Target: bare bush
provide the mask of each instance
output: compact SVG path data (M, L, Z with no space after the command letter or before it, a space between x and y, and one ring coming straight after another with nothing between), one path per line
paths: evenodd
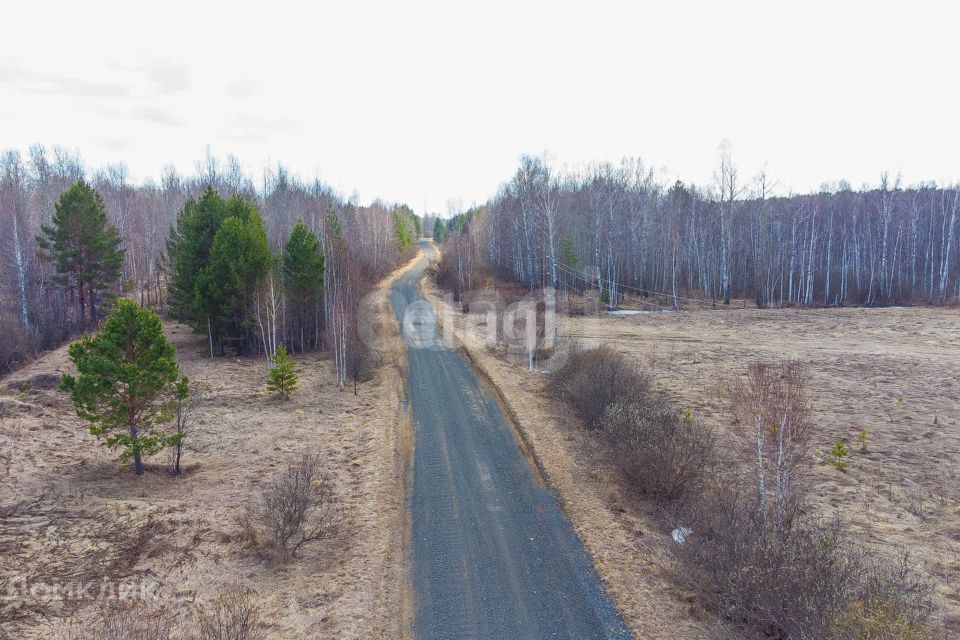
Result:
M617 403L608 406L602 419L602 431L610 446L611 455L628 485L642 494L659 501L672 501L695 494L704 487L715 467L716 451L714 433L695 421L689 413L681 414L668 401L651 399L645 402Z
M55 637L59 640L173 640L182 637L176 633L176 617L165 610L154 608L143 602L125 602L103 607L85 616L74 617L61 624L57 630Z
M175 432L177 436L169 448L171 474L178 475L182 473L181 463L185 440L193 430L195 413L203 404L206 393L206 387L194 383L188 387L186 377L177 386L177 392L174 399Z
M364 322L370 323L369 335L365 335L361 330L360 323L353 323L349 329L347 340L347 373L352 383L354 395L358 395L358 385L372 380L383 361L382 352L372 343L373 337L379 333L380 329L376 315L371 313Z
M306 455L299 461L276 475L270 483L258 504L251 508L251 519L263 534L266 545L280 561L287 562L296 557L298 552L307 544L339 537L344 529L344 515L332 481L323 471L321 458L317 455Z
M621 354L605 346L571 354L553 376L552 389L555 394L573 406L588 422L593 429L599 427L606 408L615 402L628 401L637 401L648 395L651 387L650 378L637 366Z
M199 610L196 621L197 629L196 640L263 640L267 637L262 627L260 610L249 591L237 589L223 594Z
M685 586L699 593L723 618L756 627L770 636L807 640L894 639L920 639L930 637L926 622L931 612L930 587L905 560L895 563L852 542L838 521L801 523L773 527L764 521L756 507L756 499L729 489L718 489L687 510L684 519L695 527L683 544L675 546L679 573ZM885 628L888 635L875 635L875 629ZM895 628L903 629L904 633L890 635Z
M742 459L748 461L757 498L757 507L762 518L768 518L768 510L781 526L787 524L801 509L808 488L807 483L811 455L810 448L811 433L813 428L810 403L806 393L807 375L801 364L794 362L774 364L754 362L749 365L746 376L733 381L731 397L735 415L741 428L740 442Z
M40 347L39 337L33 332L25 328L13 318L0 316L0 333L4 338L0 343L0 373L6 374L14 370L36 355Z
M838 638L855 638L859 640L924 640L935 637L929 624L934 608L932 600L933 586L928 578L915 567L909 552L902 549L892 558L874 555L867 555L862 564L853 598L844 612L834 623L833 635Z

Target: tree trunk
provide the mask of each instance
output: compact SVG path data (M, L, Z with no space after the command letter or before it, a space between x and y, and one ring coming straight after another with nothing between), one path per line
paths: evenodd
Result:
M95 325L97 321L96 307L95 302L95 287L93 282L91 281L88 286L89 294L89 299L90 315L91 323Z
M135 452L134 456L135 473L139 476L143 475L143 468L142 457L138 447L137 448L138 440L138 434L136 424L132 418L129 424L129 431Z

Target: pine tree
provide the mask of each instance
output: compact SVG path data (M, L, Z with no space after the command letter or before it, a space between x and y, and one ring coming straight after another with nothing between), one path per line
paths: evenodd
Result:
M393 217L396 237L398 245L401 251L405 250L421 236L421 228L419 219L410 207L406 205L399 205L393 209Z
M398 210L393 212L394 229L397 243L401 251L406 250L412 243L411 233L407 226L407 220L403 214Z
M214 237L229 214L227 204L216 191L208 186L199 199L189 199L178 214L175 226L171 228L166 248L166 264L170 274L169 291L169 303L172 316L190 324L198 331L206 331L207 320L196 306L196 282L203 270L209 266Z
M156 454L165 447L176 443L177 434L165 431L162 426L170 420L176 396L179 371L175 349L164 337L160 319L154 311L140 307L134 300L120 299L101 330L96 335L88 335L70 345L68 353L78 372L77 377L67 374L62 377L61 388L69 391L78 416L88 421L90 433L105 442L108 448L120 448L122 461L134 460L136 475L143 474L142 457Z
M311 307L315 307L321 301L325 263L325 259L319 239L304 223L302 219L298 219L285 246L282 255L283 283L293 307L296 311L299 334L300 348L305 349L306 336L305 331L309 321Z
M83 180L79 180L64 192L56 203L51 226L41 225L42 236L36 237L43 256L54 263L57 283L68 287L78 301L80 321L85 322L87 305L92 323L97 321L97 296L117 282L123 266L125 251L122 247L118 230L113 226L108 226L102 198L97 191L87 185Z
M249 339L249 297L269 267L271 258L261 218L254 205L237 195L226 201L214 190L208 187L199 199L190 199L178 215L175 227L171 229L166 249L166 267L170 274L169 301L173 317L188 323L198 332L208 334L211 355L216 342L222 354L224 341L234 341L240 353ZM228 229L224 230L225 224L230 220Z
M297 379L295 371L295 361L288 353L284 345L280 345L273 360L273 366L268 372L267 389L285 399L289 399L297 384Z
M838 439L835 443L831 451L831 458L827 461L837 469L841 471L845 470L847 468L848 464L845 459L848 454L846 444L843 439Z
M195 308L210 322L221 342L234 341L238 354L242 354L245 346L249 341L251 298L259 283L269 270L272 258L261 217L251 205L242 218L231 214L225 219L216 234L211 248L209 265L202 270L195 283Z

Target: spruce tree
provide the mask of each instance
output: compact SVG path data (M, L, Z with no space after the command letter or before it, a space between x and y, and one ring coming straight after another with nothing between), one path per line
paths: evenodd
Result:
M238 354L242 354L249 339L249 330L252 323L249 313L252 303L252 297L259 283L269 269L272 257L260 215L251 205L244 213L244 218L233 215L227 217L215 235L211 250L209 265L202 270L195 283L195 308L208 318L221 342L233 342Z
M170 274L169 291L169 303L172 317L193 325L198 331L206 331L206 320L196 305L196 282L203 270L209 266L214 237L229 214L227 204L216 191L208 187L198 199L189 199L178 214L175 226L171 228L166 250L166 262Z
M283 277L284 287L296 312L299 331L300 348L304 350L306 339L305 330L310 318L310 309L320 302L323 291L323 283L325 260L321 245L317 237L304 223L302 219L298 219L284 248L282 256Z
M101 330L96 335L88 335L70 345L68 353L79 374L75 377L66 373L61 380L61 388L70 391L77 415L89 422L90 433L105 442L108 448L121 448L121 461L133 459L137 476L143 473L142 457L156 454L167 446L176 444L179 434L163 430L163 425L171 419L179 381L185 394L186 380L180 379L175 349L163 335L160 318L152 310L143 308L134 300L120 299Z
M289 399L291 394L297 385L297 379L295 371L295 361L288 353L284 345L280 345L273 360L273 366L268 372L267 389L284 399Z
M268 268L270 256L262 221L253 204L236 195L226 201L209 186L198 200L189 200L179 214L167 244L166 259L170 277L169 302L174 317L191 325L195 331L208 334L212 356L215 342L223 353L223 341L234 341L240 353L246 341L250 322L247 316L250 295ZM232 221L217 245L227 220Z
M58 284L68 287L78 302L80 322L85 322L87 306L91 322L97 321L97 299L99 294L117 283L122 269L125 254L117 228L108 224L101 195L81 179L65 191L57 201L50 226L41 225L42 235L37 237L42 256L53 262L56 273L55 280Z

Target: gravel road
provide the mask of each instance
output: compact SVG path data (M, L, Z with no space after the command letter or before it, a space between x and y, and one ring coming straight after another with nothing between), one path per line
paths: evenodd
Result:
M424 257L393 283L390 297L408 345L409 389L414 425L413 487L410 502L412 525L412 578L416 610L412 631L418 640L473 638L500 640L562 638L579 640L631 637L619 613L606 596L591 561L551 490L544 486L523 454L492 390L476 376L462 355L440 343L432 310L415 287L437 252L423 241Z

